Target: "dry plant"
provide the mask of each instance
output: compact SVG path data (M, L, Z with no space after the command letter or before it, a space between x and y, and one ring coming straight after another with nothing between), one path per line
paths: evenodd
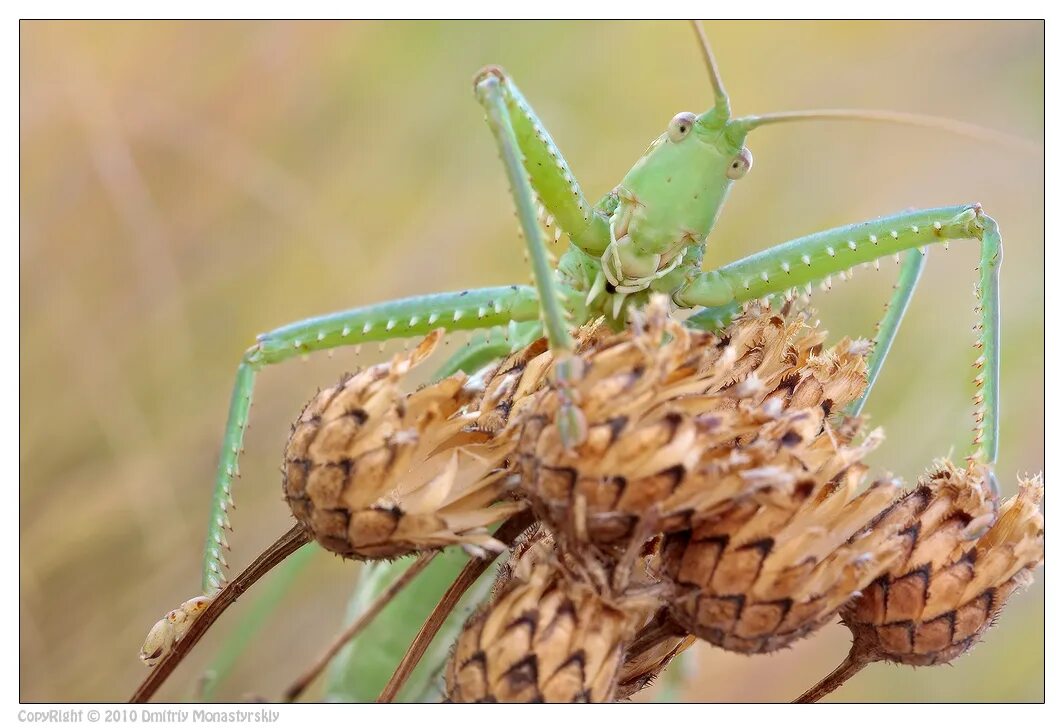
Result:
M431 335L411 352L348 377L315 395L294 426L285 454L284 494L307 535L345 558L380 559L460 545L471 553L471 566L431 617L384 694L392 697L461 591L522 531L488 601L465 623L445 670L448 701L609 701L627 698L650 683L674 657L699 638L732 652L775 652L840 616L855 635L849 659L801 699L816 700L875 659L925 666L947 662L970 648L1016 588L1026 584L1044 556L1040 479L1024 480L1019 495L1000 506L989 469L974 460L962 469L942 461L908 493L890 476L867 485L864 458L884 437L842 411L865 390L867 343L844 339L832 346L805 315L747 312L719 335L692 330L670 316L666 301L654 299L619 332L598 321L577 331L575 353L580 375L559 385L546 341L538 341L473 376L457 374L411 392L403 392L400 379L429 355L439 338ZM567 446L558 426L560 408L568 402L579 407L587 426L580 443ZM311 670L288 696L293 698L317 673ZM171 644L180 640L173 628L160 627ZM504 520L508 525L493 535L487 528Z

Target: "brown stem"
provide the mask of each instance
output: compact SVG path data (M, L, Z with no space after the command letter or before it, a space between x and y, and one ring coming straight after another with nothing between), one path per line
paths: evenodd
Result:
M619 594L626 590L631 576L635 571L635 566L647 543L658 531L657 527L661 519L656 505L641 516L630 537L629 543L617 565L612 578L612 586L615 592Z
M792 702L797 703L815 703L835 690L859 672L867 665L875 660L874 654L856 639L846 658L828 675Z
M466 564L425 621L395 671L377 699L378 703L391 702L422 658L428 647L442 626L447 617L470 586L483 574L494 560L494 556L486 559L471 558ZM527 510L513 516L502 524L494 534L496 539L509 545L534 522L534 516Z
M627 654L632 655L648 649L662 641L674 637L682 637L688 634L685 629L672 620L667 607L662 607L650 622L645 625L636 635L627 648Z
M339 651L369 625L391 600L419 575L440 552L434 551L420 554L416 560L383 591L359 617L334 640L310 668L288 688L284 695L284 701L293 702L322 671Z
M233 602L257 581L294 552L310 541L310 536L301 524L297 524L265 550L243 571L223 588L191 626L186 634L174 646L171 652L156 665L130 698L131 703L147 702L186 656L210 627Z

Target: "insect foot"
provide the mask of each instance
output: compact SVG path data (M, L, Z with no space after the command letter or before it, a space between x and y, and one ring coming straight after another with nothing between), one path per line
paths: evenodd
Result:
M655 508L660 517L655 529L668 533L690 528L692 515L718 508L758 488L759 467L779 467L788 475L823 463L832 456L833 434L827 434L814 446L803 448L828 427L827 416L858 396L865 386L866 363L846 339L825 352L822 333L811 330L800 320L766 316L742 318L728 330L727 338L690 330L668 316L668 300L656 296L648 308L633 318L624 332L613 333L605 326L584 328L578 336L576 354L584 360L584 373L567 385L586 419L584 442L571 448L558 416L566 401L558 387L544 387L524 406L522 432L518 448L525 488L541 518L565 541L624 546L645 514Z
M446 670L447 699L452 702L608 702L614 699L627 643L655 609L647 609L641 598L629 606L623 597L612 598L565 563L567 556L553 550L552 539L539 531L525 548L517 548L488 606L475 613L464 626Z
M486 81L490 82L503 83L507 80L506 72L500 66L494 65L487 65L482 68L474 75L473 84L475 91L479 86Z
M966 652L994 620L1009 596L1017 589L1028 585L1044 557L1044 519L1039 510L1044 488L1040 477L1021 481L1018 494L999 507L987 482L988 468L974 464L963 470L943 461L919 482L918 487L888 510L872 528L881 532L890 530L904 541L900 550L907 557L897 561L888 572L865 588L858 599L842 610L843 622L852 630L861 661L886 661L919 666L946 663Z
M486 527L526 507L505 497L510 486L507 457L512 448L503 439L473 428L476 415L464 410L481 392L460 373L408 394L400 391L400 378L431 354L442 333L430 335L410 353L344 378L339 384L321 391L305 408L292 430L285 454L284 494L294 514L322 546L342 556L361 559L393 558L421 550L460 544L477 553L505 550L488 532Z
M559 402L556 422L561 446L570 452L587 440L587 420L580 407L574 391L576 382L583 376L583 360L575 356L568 356L555 362L554 385Z
M184 602L181 606L171 611L151 628L140 652L140 660L150 667L155 665L171 652L174 646L187 632L195 620L211 603L212 597L198 596Z

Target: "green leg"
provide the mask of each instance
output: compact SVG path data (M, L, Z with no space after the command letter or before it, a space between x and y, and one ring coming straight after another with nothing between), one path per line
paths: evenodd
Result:
M877 326L877 334L870 362L875 360L874 370L870 372L870 380L869 389L861 399L866 398L888 352L923 268L925 257L922 251L910 251L907 255L898 281L895 285L895 292L888 306L885 316ZM733 301L727 304L703 308L697 313L687 319L687 326L707 331L722 332L744 309L745 305ZM790 298L797 292L790 288L786 294L771 294L767 297L773 305L779 303L781 299ZM807 292L812 293L812 286L807 284ZM857 412L849 412L854 415L859 413L860 406ZM899 256L898 263L902 262Z
M580 376L581 360L571 355L573 344L556 272L550 265L546 241L536 213L535 196L525 165L529 164L520 147L506 106L505 77L498 69L488 68L481 72L475 84L477 98L487 111L487 120L496 140L507 172L531 263L542 312L542 318L549 344L555 355L554 378L560 401L558 417L562 441L569 446L580 444L586 435L586 421L572 397L570 383Z
M498 69L488 68L481 72L474 84L477 98L487 112L487 120L495 138L506 170L530 261L542 311L543 322L552 350L569 351L573 346L566 321L566 315L555 272L551 265L546 240L537 214L535 193L523 162L523 152L518 143L506 103L507 94L503 91L505 78Z
M246 352L239 365L229 411L215 483L204 562L203 586L206 595L214 594L224 583L225 560L222 552L227 547L224 532L229 526L228 511L232 504L231 488L233 479L238 473L238 458L247 424L256 372L265 366L283 361L297 355L344 346L426 334L438 328L450 331L478 329L507 324L512 321L535 321L540 313L535 291L526 286L508 286L403 299L308 319L279 328L258 337L258 342Z
M689 317L686 321L687 326L698 329L718 333L722 331L737 317L742 313L743 307L735 303L704 307L697 313Z
M718 320L725 325L744 303L788 295L846 271L853 266L953 239L980 240L981 250L977 292L979 321L976 347L983 351L974 365L981 370L975 381L977 385L973 460L993 463L997 458L999 413L998 396L1000 363L998 275L1002 256L1001 241L997 223L977 205L938 208L901 214L813 234L768 249L700 276L680 289L673 297L683 307L704 306L710 307L691 319L693 326L715 327Z
M906 253L895 289L884 316L876 328L876 334L868 366L868 385L864 393L847 408L846 413L852 416L859 415L881 370L924 267L926 257L924 250L912 250ZM720 331L743 310L740 303L732 303L721 306L706 308L688 319L688 325L705 330ZM780 298L780 294L772 294L773 302Z
M868 384L863 394L848 406L846 413L852 416L859 415L876 381L908 307L926 262L926 253L922 250L911 250L906 253L894 291L883 318L877 326L873 347L868 363Z
M479 86L488 78L496 78L500 105L497 111L507 120L535 194L563 231L568 234L574 244L589 254L599 257L609 243L609 227L607 217L588 203L566 161L544 126L512 80L499 67L489 66L479 72L475 80L480 98Z
M519 349L523 348L542 335L542 326L537 322L512 323L505 328L496 328L484 333L476 335L469 344L453 354L436 372L435 379L441 379L459 371L472 374L494 360L502 358Z

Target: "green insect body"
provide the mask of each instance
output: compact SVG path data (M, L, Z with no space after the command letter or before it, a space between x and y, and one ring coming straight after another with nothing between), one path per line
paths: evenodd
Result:
M858 265L904 254L906 262L870 358L869 382L874 382L922 270L924 246L960 238L980 241L981 253L977 293L979 304L976 436L970 458L993 464L997 454L999 339L998 273L1002 245L996 224L977 203L909 212L816 233L772 247L714 270L702 270L704 248L733 184L751 168L752 157L744 145L748 134L764 124L815 119L871 119L928 125L927 119L884 112L794 112L734 118L708 44L702 43L714 90L714 106L701 114L678 113L614 189L590 205L560 151L512 80L497 66L484 69L475 77L475 91L497 143L511 185L536 284L430 295L378 304L294 323L261 335L239 363L217 474L204 563L203 590L209 597L225 585L224 560L232 484L245 431L256 373L267 365L315 351L426 334L434 330L487 330L474 347L453 357L442 371L472 370L546 333L550 346L560 354L555 376L563 392L566 379L580 375L578 363L565 355L571 348L570 328L604 315L617 328L655 292L666 293L678 309L699 309L687 320L690 326L719 330L745 306L759 301L770 306L803 294ZM577 443L582 438L580 409L570 401L560 412L566 437ZM549 258L546 229L569 238L569 247L553 267ZM142 655L157 660L169 646L145 645Z

